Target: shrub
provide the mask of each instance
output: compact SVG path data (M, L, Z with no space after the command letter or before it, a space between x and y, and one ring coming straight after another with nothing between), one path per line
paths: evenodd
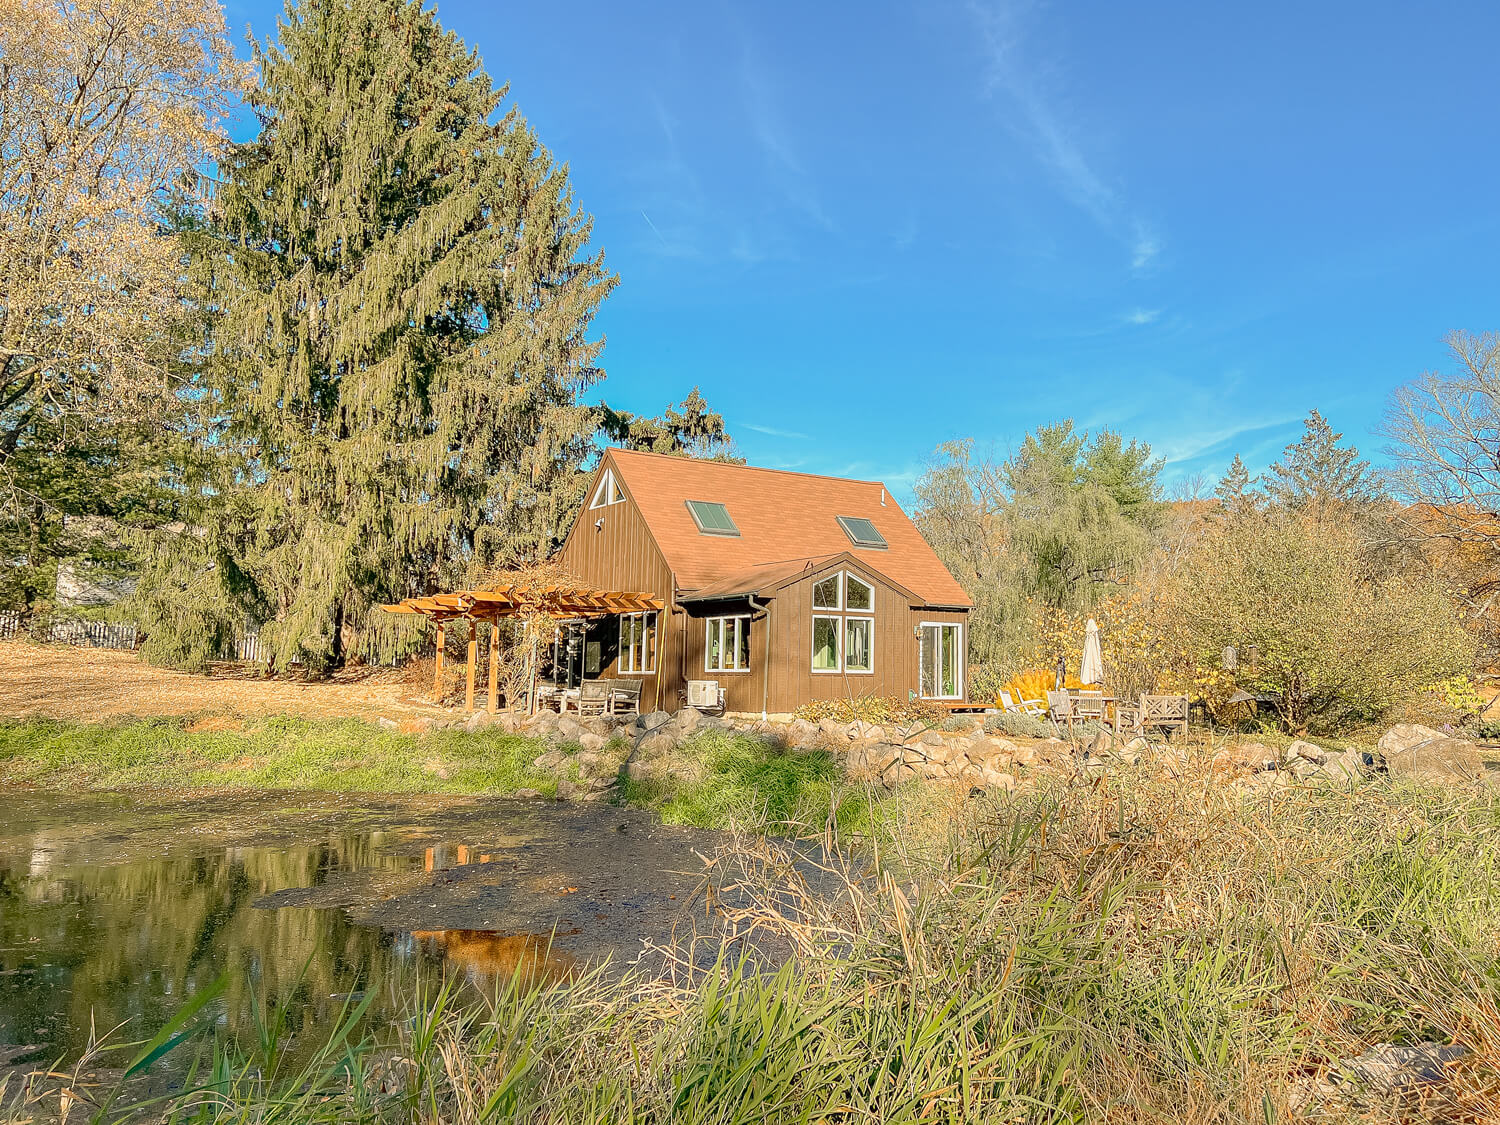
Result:
M1046 738L1055 736L1057 732L1055 727L1050 721L1038 718L1022 713L999 713L986 716L984 723L985 733L1018 737Z
M946 716L944 709L927 701L869 695L842 699L813 701L797 708L796 716L814 722L828 717L843 722L863 721L880 724L917 722L938 725Z
M1240 686L1274 695L1283 724L1291 732L1314 727L1327 731L1352 723L1375 722L1431 684L1468 672L1476 649L1448 592L1428 576L1380 571L1353 527L1336 520L1317 521L1291 511L1248 512L1213 526L1201 539L1184 567L1176 601L1189 636L1205 666L1219 663L1219 654L1232 645L1249 657L1240 659L1234 675Z

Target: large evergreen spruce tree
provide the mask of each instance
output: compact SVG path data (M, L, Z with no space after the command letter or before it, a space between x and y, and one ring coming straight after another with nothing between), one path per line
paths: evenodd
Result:
M203 230L191 236L213 321L204 370L205 401L221 421L216 460L234 469L209 490L212 514L202 540L218 574L239 580L242 601L268 617L260 637L282 661L297 652L314 665L334 666L348 656L346 636L367 622L373 605L455 581L491 563L539 558L552 548L576 499L578 467L589 450L595 419L578 395L602 375L595 364L602 342L587 335L592 318L615 281L587 245L592 220L574 206L566 167L557 165L469 50L416 0L291 0L275 42L256 51L261 83L250 99L262 127L256 141L236 147L226 162L217 207ZM179 638L168 651L190 654Z

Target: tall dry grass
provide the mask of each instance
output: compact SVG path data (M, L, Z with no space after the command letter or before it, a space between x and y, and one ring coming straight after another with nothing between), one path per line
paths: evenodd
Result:
M357 1044L334 1039L314 1067L292 1074L222 1047L200 1092L176 1101L178 1119L406 1122L1056 1122L1482 1121L1500 1118L1500 804L1492 791L1371 784L1352 789L1294 788L1249 798L1198 761L1171 773L1045 784L1027 795L907 804L901 820L850 856L828 828L820 845L746 836L713 857L703 905L720 904L735 931L712 969L680 956L663 976L589 974L555 990L512 986L486 1006L457 1005L449 991L415 1002L409 1023ZM1305 1089L1375 1043L1456 1042L1470 1049L1442 1085L1309 1103ZM778 970L755 971L756 951L787 947L793 954Z

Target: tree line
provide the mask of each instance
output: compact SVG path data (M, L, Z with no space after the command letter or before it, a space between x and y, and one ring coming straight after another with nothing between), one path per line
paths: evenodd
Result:
M356 657L385 657L404 641L373 613L378 604L470 581L488 569L542 559L558 544L580 502L585 465L603 443L695 456L736 457L723 421L696 389L656 418L586 401L604 379L595 315L619 281L591 242L592 219L575 201L568 175L475 54L416 0L290 0L272 38L254 44L249 66L234 60L218 0L37 0L0 11L0 271L0 606L39 616L51 610L60 567L134 589L119 611L141 621L149 658L190 667L218 657L250 626L271 658L324 670ZM250 110L255 138L231 144L225 124L236 103Z
M1019 677L1078 657L1086 617L1100 619L1106 645L1107 680L1122 694L1188 691L1227 718L1248 717L1250 703L1274 715L1290 731L1327 730L1380 721L1426 703L1455 718L1480 705L1471 679L1500 653L1500 569L1500 337L1456 334L1448 340L1458 373L1426 376L1394 394L1385 424L1390 468L1377 471L1314 409L1301 434L1263 474L1253 477L1237 454L1219 482L1189 481L1168 497L1162 479L1164 465L1145 444L1107 430L1085 435L1070 421L1041 426L1005 458L982 454L969 440L941 446L915 487L921 530L973 597L970 694L985 698Z

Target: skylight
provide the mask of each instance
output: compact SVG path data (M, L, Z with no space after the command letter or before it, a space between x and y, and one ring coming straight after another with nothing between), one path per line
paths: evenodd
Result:
M838 516L837 521L853 544L858 547L872 549L888 549L888 543L869 519L856 517Z
M738 537L741 533L730 517L724 503L694 500L687 500L685 503L701 534Z

